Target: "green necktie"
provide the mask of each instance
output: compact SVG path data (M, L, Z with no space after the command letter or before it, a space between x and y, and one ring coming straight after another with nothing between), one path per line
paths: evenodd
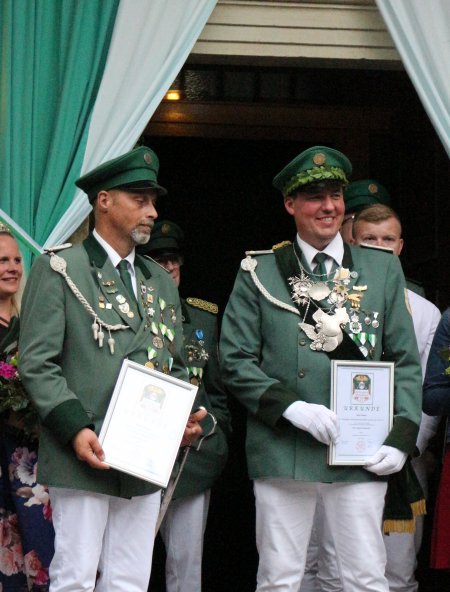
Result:
M131 280L130 274L128 270L128 264L126 260L121 260L117 266L118 271L122 281L130 295L133 300L136 301L136 299Z
M324 279L327 274L327 270L325 264L325 262L328 257L325 253L318 252L315 256L313 260L316 264L313 271L314 274L323 277L320 279Z

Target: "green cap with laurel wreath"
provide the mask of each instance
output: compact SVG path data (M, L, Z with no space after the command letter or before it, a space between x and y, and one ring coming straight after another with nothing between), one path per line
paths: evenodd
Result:
M349 182L347 178L352 173L352 166L348 158L342 153L337 150L323 146L314 146L301 153L287 165L273 178L273 186L286 196L311 184L320 183L326 181L336 181L340 183L344 186Z

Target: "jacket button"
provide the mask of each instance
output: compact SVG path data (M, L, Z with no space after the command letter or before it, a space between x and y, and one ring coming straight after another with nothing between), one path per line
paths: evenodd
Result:
M305 346L307 342L306 343L306 339L300 339L299 341L299 345L301 346Z
M305 376L305 372L302 368L302 370L300 370L298 374L299 378L304 378Z

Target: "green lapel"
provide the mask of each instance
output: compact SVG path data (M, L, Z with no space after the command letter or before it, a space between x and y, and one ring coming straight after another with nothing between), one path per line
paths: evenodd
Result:
M93 270L93 275L102 294L105 301L110 303L115 311L120 315L124 322L137 332L142 322L141 314L137 302L130 298L127 291L106 252L91 233L83 243ZM132 317L128 316L130 312L125 312L125 304L128 304L128 310L134 313ZM139 289L139 283L137 279Z

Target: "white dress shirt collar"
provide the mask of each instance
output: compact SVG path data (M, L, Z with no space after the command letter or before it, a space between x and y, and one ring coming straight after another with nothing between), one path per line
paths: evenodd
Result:
M117 267L118 263L123 259L108 242L100 236L98 232L94 228L93 235L103 248L104 248L114 267ZM128 261L129 264L134 272L135 249L133 248L132 250L124 259Z
M122 258L108 242L103 239L95 229L93 231L93 235L106 252L114 267L117 268L117 266L122 259ZM124 258L128 263L128 270L131 276L132 284L134 289L136 290L136 281L134 264L135 258L135 249L133 248L131 252Z
M327 255L328 259L324 262L328 273L330 273L334 264L341 267L344 254L344 244L340 233L338 232L331 242L326 247L323 251L319 251L313 247L308 243L301 239L300 235L297 234L297 242L310 269L313 270L316 264L313 260L317 253L321 252Z

